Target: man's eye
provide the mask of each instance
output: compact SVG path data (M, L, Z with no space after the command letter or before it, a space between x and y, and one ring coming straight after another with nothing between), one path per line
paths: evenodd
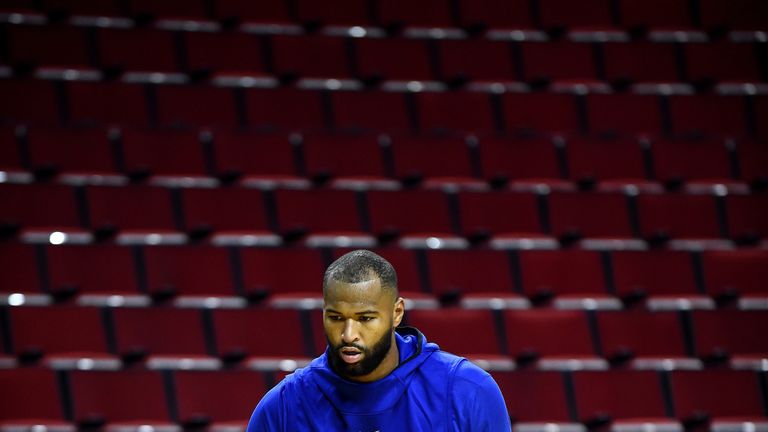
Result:
M359 318L359 320L363 322L367 322L372 320L375 318L373 317L367 316L364 316Z
M332 321L340 321L343 319L339 316L328 316L328 319Z

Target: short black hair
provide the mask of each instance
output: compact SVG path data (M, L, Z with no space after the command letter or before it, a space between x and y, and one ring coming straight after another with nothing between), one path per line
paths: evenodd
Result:
M325 271L323 282L323 291L325 295L329 282L334 281L345 283L357 283L371 280L371 276L373 275L379 278L382 290L393 295L394 300L399 297L396 272L392 265L384 258L373 252L366 250L355 250L342 256L332 263Z

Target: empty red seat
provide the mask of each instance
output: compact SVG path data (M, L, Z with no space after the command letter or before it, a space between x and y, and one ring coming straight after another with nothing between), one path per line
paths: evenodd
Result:
M458 195L459 211L462 228L462 232L467 236L479 235L483 236L518 235L523 237L541 232L541 228L538 211L537 195L529 193L522 193L507 191L479 192L461 191Z
M402 25L416 27L449 27L453 26L453 22L448 2L444 0L431 0L415 4L406 0L395 0L386 2L380 3L378 9L380 21L384 25Z
M596 79L596 74L592 57L592 50L590 44L566 41L559 41L555 42L525 42L521 44L526 81L547 81L567 80L588 81Z
M255 4L247 0L217 0L215 4L215 17L222 19L236 19L251 22L279 24L289 23L291 21L287 3L280 0L271 0L262 2Z
M7 124L19 123L50 126L59 124L60 120L58 106L53 83L45 80L2 79L0 83L0 99L15 102L11 104L0 104L0 122Z
M28 427L35 427L31 425L44 425L50 428L68 425L66 424L55 372L46 368L13 368L0 370L0 398L4 401L0 408L0 425L10 429L17 425Z
M282 248L278 249L262 249L248 248L241 250L244 286L247 294L307 294L317 298L321 293L321 282L326 267L319 250L299 248L295 249ZM301 272L294 271L297 268L302 268Z
M495 324L491 311L478 309L476 310L457 309L449 311L439 310L413 310L406 313L407 325L419 329L425 336L427 340L438 344L442 350L470 358L499 358L502 354L500 347Z
M206 172L206 162L204 158L203 146L197 133L178 130L138 129L123 129L121 138L125 168L130 173L169 176L204 176Z
M25 171L22 160L19 143L17 141L16 127L6 126L0 126L0 171L7 172L7 171L16 172Z
M594 358L594 351L585 313L581 311L565 311L546 309L534 310L510 310L504 311L504 316L507 347L510 354L522 360L539 359L539 367L546 368L547 360L574 359L581 359Z
M761 311L716 310L718 311L693 311L693 321L696 349L699 356L718 356L725 355L733 357L756 357L765 359L768 355L768 342L764 336L763 331L768 325L768 312Z
M216 167L217 174L281 178L295 178L297 173L294 161L294 150L286 135L269 135L235 131L231 130L220 130L214 134L213 139Z
M378 137L373 135L311 135L306 137L303 143L304 156L308 174L313 177L320 178L338 178L383 179L386 175L384 160L381 146Z
M454 177L466 179L472 177L472 167L470 161L470 154L468 145L462 137L452 138L423 137L411 136L399 136L392 139L392 147L395 176L402 179L428 179L432 177Z
M638 368L642 365L641 361L651 359L674 359L687 357L680 317L677 312L651 312L640 310L633 311L602 311L597 314L597 319L603 355L610 359L635 359L634 365Z
M656 134L662 131L662 118L658 96L626 93L617 93L613 94L591 94L587 96L589 131L596 133L615 133L627 135L634 134Z
M246 94L247 115L246 120L248 125L259 128L295 131L300 130L315 130L322 129L326 126L321 97L319 92L286 88L284 89L247 89Z
M74 420L81 424L114 426L127 425L133 427L137 424L157 427L170 425L170 415L163 378L160 372L143 370L123 370L119 371L73 371L70 377L73 406Z
M239 126L238 114L236 110L234 94L231 89L205 86L159 86L157 90L157 101L158 125L176 127L183 126L194 128L211 127L234 127Z
M709 43L692 43L685 46L688 79L692 81L714 82L731 81L746 81L757 82L761 81L761 75L758 63L758 57L756 49L752 44L722 41Z
M9 309L10 329L14 344L15 353L20 356L30 356L34 358L41 355L48 361L53 361L59 358L104 358L109 356L107 337L102 320L102 315L99 309L67 306L55 307L16 307Z
M656 178L661 181L683 181L698 180L721 181L728 182L731 178L728 149L722 139L661 139L653 140L652 148L654 167ZM690 160L696 160L696 164L691 164Z
M115 156L112 150L112 145L105 129L53 129L31 128L27 134L27 140L32 166L36 169L69 174L85 174L104 175L117 174L117 168L115 164Z
M199 19L203 19L207 18L206 7L204 0L180 1L170 1L159 3L148 0L133 0L130 9L133 14L140 15L149 15L157 19L168 18Z
M573 132L579 129L574 96L567 94L545 93L505 93L502 98L505 125L507 132Z
M89 211L91 226L95 229L103 229L164 231L176 231L176 226L171 205L171 195L168 189L158 187L140 186L110 187L102 186L89 186L87 190L89 202Z
M375 91L338 91L330 94L334 112L334 124L336 128L343 130L366 131L408 131L411 127L411 120L406 110L406 101L404 93Z
M522 277L523 291L527 296L547 298L551 295L565 297L608 297L602 268L599 253L594 251L580 250L535 250L533 251L520 251L520 262Z
M249 234L267 232L269 228L262 190L232 187L231 188L209 189L184 189L183 194L183 206L186 226L188 230L197 231L207 231L211 230L217 233L223 232Z
M604 44L605 78L610 81L627 82L676 82L680 80L677 69L675 45L671 43L665 43L641 41L635 42L609 42ZM624 3L641 5L643 2L624 2ZM672 3L682 3L680 0ZM667 15L665 14L653 14L657 15Z
M66 245L50 246L46 248L47 268L51 292L71 292L81 295L97 294L108 295L136 295L140 293L139 282L136 272L132 249L126 247L104 244L82 246L70 246Z
M112 308L114 322L116 346L119 353L124 356L148 356L148 360L153 360L156 356L183 357L196 358L207 354L202 314L200 310L168 307L154 307L150 308Z
M619 4L620 16L620 20L623 27L631 29L639 28L652 29L687 29L692 27L692 15L690 9L690 4L685 0L676 0L672 1L662 0L653 0L640 2L633 0L621 0ZM662 8L665 13L658 13Z
M529 370L518 370L509 372L495 371L492 374L502 393L510 416L513 422L518 425L522 423L566 423L570 421L567 395L561 374L556 372Z
M358 68L360 78L369 79L398 80L408 81L415 80L433 80L433 72L430 65L426 41L419 39L412 39L388 38L382 39L365 38L356 40Z
M296 12L300 22L319 23L328 26L338 25L341 26L364 26L370 24L370 12L366 4L360 2L355 0L345 0L338 2L336 7L329 8L312 0L298 0L296 6Z
M165 294L174 294L182 296L234 296L236 292L232 275L230 256L225 248L199 245L193 246L162 246L148 247L144 249L144 261L146 268L147 289L150 293Z
M559 179L560 177L555 146L551 141L543 139L515 139L488 137L480 140L479 148L483 176L488 179Z
M682 420L699 420L710 419L712 427L719 423L735 423L759 421L765 422L765 417L761 401L761 393L757 374L749 371L713 370L704 371L672 371L671 376L671 391L676 417Z
M427 132L455 130L465 132L493 132L496 128L490 97L487 93L473 92L425 92L417 95L417 99L420 130Z
M589 2L577 4L566 0L542 0L540 4L541 23L545 28L554 27L564 27L568 28L579 27L608 27L613 25L610 5L607 0L590 0Z
M768 182L768 146L766 146L754 141L743 141L738 144L737 152L739 161L740 173L740 177L744 180L750 182Z
M630 222L629 205L625 195L619 193L585 192L578 193L552 192L549 196L549 208L552 233L558 236L626 238L633 238L633 232Z
M729 195L726 199L727 215L729 235L733 238L768 238L768 197L761 195Z
M144 87L140 85L109 82L88 83L84 82L69 82L67 86L69 102L69 122L74 125L99 126L112 124L126 126L140 127L149 125L149 120ZM121 101L119 105L113 102L117 100Z
M210 72L217 74L226 74L230 73L241 74L264 74L265 70L262 58L263 54L260 41L256 36L247 34L219 32L214 33L196 32L190 32L186 34L187 59L189 67L192 71Z
M755 116L755 129L754 134L761 139L768 137L768 128L766 120L768 120L768 97L758 95L758 96L753 97Z
M75 16L106 17L117 17L123 15L127 15L126 5L122 4L118 1L84 0L45 0L45 8L57 12L68 12Z
M655 250L653 251L615 251L612 255L612 261L614 273L614 281L617 295L627 298L662 297L688 297L700 295L695 280L692 257L688 252L676 251Z
M567 140L567 147L570 177L575 180L602 181L611 181L633 183L644 182L646 178L646 171L644 163L644 151L640 143L633 138L605 139L594 137L575 137Z
M707 290L711 295L716 296L728 293L734 293L744 297L768 297L768 287L764 282L768 277L768 252L761 250L747 250L721 251L708 251L703 254L703 269Z
M324 189L308 190L294 190L282 189L275 192L279 228L281 232L288 233L353 233L362 231L361 221L358 211L355 191L346 190Z
M41 283L36 260L36 252L33 246L9 242L4 242L0 244L0 258L6 268L0 275L0 294L22 293L41 294Z
M533 26L529 2L522 0L503 1L497 0L461 0L459 4L461 12L460 21L462 25L470 27L484 27L508 29L513 28L529 28Z
M723 28L735 30L766 30L766 22L768 22L768 9L767 4L759 0L741 0L725 3L715 0L702 0L700 5L701 21L702 25L706 28Z
M515 294L515 288L513 284L513 273L507 251L483 250L431 250L426 253L432 292L438 295L449 294L511 296ZM461 269L469 266L476 270L470 273ZM451 314L445 314L450 317L455 315Z
M641 231L642 235L647 237L654 236L668 236L674 238L715 238L720 237L720 230L715 205L715 197L707 195L695 195L673 194L653 195L645 194L638 197L638 208Z
M77 208L75 191L72 187L53 184L38 183L29 185L7 184L0 184L0 226L7 228L20 228L24 230L39 228L57 230L78 230L81 226L79 213ZM51 209L57 209L54 213Z
M7 28L8 54L9 61L12 65L31 66L85 68L90 65L86 39L86 29L74 26L34 25L14 25Z
M704 134L742 136L747 133L747 119L744 101L741 96L737 96L710 94L698 94L696 95L678 95L669 97L669 107L671 116L672 132L679 134Z
M331 36L311 35L274 35L272 39L272 47L274 54L274 71L278 74L295 77L318 78L329 78L344 79L350 77L349 62L344 38Z
M666 416L661 380L655 372L647 371L639 371L614 370L610 371L580 371L573 374L573 381L576 405L579 420L585 423L598 421L612 420L615 427L622 423L667 423L671 421Z
M371 223L371 230L376 234L389 234L393 233L406 234L451 234L453 230L447 199L443 192L435 190L417 190L383 191L372 190L368 192L368 200ZM404 208L412 208L412 212L405 213L400 210Z
M177 61L172 32L152 29L127 29L103 28L98 30L99 50L100 63L102 67L141 72L177 72Z
M515 77L515 73L511 48L508 42L477 39L469 40L439 40L441 65L441 72L444 79L459 81L467 80L472 81L512 81Z
M219 355L227 357L249 356L253 359L260 358L270 358L274 359L285 358L304 358L307 354L298 311L288 309L218 309L213 311L213 319L217 348Z
M178 402L179 421L183 423L192 424L206 423L213 427L229 425L236 425L245 427L250 412L267 390L263 373L255 371L241 370L225 370L221 371L177 371L173 374L176 387L176 398ZM217 398L211 399L210 394L217 394Z

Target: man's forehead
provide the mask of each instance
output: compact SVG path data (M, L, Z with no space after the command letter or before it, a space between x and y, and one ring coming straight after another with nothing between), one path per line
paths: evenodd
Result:
M327 284L324 294L324 302L326 307L333 305L344 305L348 307L352 307L377 306L388 300L388 294L382 287L379 278L375 277L371 279L353 283L349 283L332 280Z

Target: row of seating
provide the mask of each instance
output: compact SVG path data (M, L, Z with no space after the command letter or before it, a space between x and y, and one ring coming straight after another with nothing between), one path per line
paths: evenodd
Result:
M445 193L439 190L420 189L355 191L339 189L280 189L273 191L249 188L179 189L142 185L76 187L55 184L33 183L29 184L0 184L0 221L5 235L20 234L23 241L48 242L49 237L25 237L29 233L89 232L101 240L118 233L117 242L125 243L120 234L175 234L174 243L185 243L189 234L194 241L210 234L217 235L259 235L270 238L273 245L282 242L274 234L282 235L284 241L303 240L305 235L369 237L372 244L375 236L383 243L405 236L449 238L459 236L478 242L490 238L524 238L548 240L542 247L556 247L559 238L566 246L581 238L636 239L634 248L645 248L642 239L656 245L671 240L714 239L712 246L733 247L731 243L717 240L730 239L750 246L768 237L766 218L768 200L765 195L707 195L643 193L637 196L605 192L557 192L541 195L535 193L510 191ZM466 239L452 247L467 247Z
M481 133L582 132L624 134L699 134L766 137L768 99L761 95L750 96L709 94L664 96L632 93L588 94L584 96L561 93L509 92L498 95L481 92L416 92L299 90L294 88L257 89L234 89L211 86L176 85L151 86L113 83L59 83L43 80L2 79L0 83L0 97L17 102L0 106L0 122L5 124L58 125L103 125L191 127L217 127L226 129L248 127L265 130L309 131L325 130L389 132L406 131L436 132L445 131L472 131Z
M536 305L546 305L554 299L556 307L619 308L643 304L652 309L733 307L735 300L741 308L764 308L768 292L764 283L768 275L768 251L747 249L696 253L677 251L624 251L602 252L579 250L518 251L474 250L412 250L396 248L383 248L375 250L392 262L398 272L401 289L420 307L436 307L438 299L448 303L463 298L465 307L498 307L498 301L509 301L501 307L529 307L529 299ZM13 292L33 296L50 295L63 302L75 297L78 303L111 304L112 296L127 296L145 306L153 299L159 303L172 299L178 305L233 305L241 307L268 297L274 306L275 299L298 298L319 298L320 292L311 287L317 287L327 263L350 249L249 248L233 249L205 246L156 246L134 247L107 245L86 245L35 246L1 243L0 255L7 268L0 277L0 289L4 302L13 302ZM227 298L231 303L211 303L208 297ZM573 299L590 299L585 303L574 303Z
M309 0L288 1L274 0L254 4L245 0L216 0L170 1L159 3L146 0L112 1L13 0L4 5L4 9L20 12L30 12L92 16L154 18L158 19L225 20L237 20L276 24L323 24L327 25L452 27L457 26L471 28L488 26L505 28L614 27L634 28L639 27L684 28L699 27L707 29L733 28L738 29L764 29L768 13L763 2L756 0L740 0L726 5L717 0L677 1L671 2L660 0L641 2L629 0L591 0L577 6L566 0L520 0L510 1L488 0L478 1L462 0L455 2L444 0L431 0L414 4L405 0L368 2L342 1L330 9Z
M445 350L473 359L487 369L533 368L562 370L583 369L603 370L611 366L641 369L700 369L704 367L729 365L734 368L763 370L768 347L761 333L768 323L768 312L727 310L707 311L605 311L591 312L548 309L491 311L486 309L452 309L430 310L413 309L406 313L405 324L419 329ZM103 308L64 306L36 307L3 307L3 346L5 355L21 364L41 363L54 368L75 369L117 369L141 363L150 368L215 369L236 364L259 369L275 370L297 365L323 352L326 346L322 323L322 312L264 308L232 309L206 309L159 307L125 307ZM289 364L278 360L295 360Z
M609 138L591 137L521 138L397 135L391 136L314 134L286 136L228 130L204 131L157 129L48 128L0 127L0 170L63 174L207 176L232 179L237 176L271 176L306 177L315 181L343 177L391 178L410 181L433 177L471 178L476 176L488 180L519 179L592 181L620 181L644 184L656 179L661 182L694 181L733 183L739 179L749 182L768 181L768 146L749 140L664 138ZM442 163L433 164L435 152L440 152ZM691 157L699 162L691 165Z
M243 430L252 409L274 379L272 375L250 370L204 371L71 371L55 373L46 369L21 368L0 370L0 394L5 402L0 408L0 425L30 425L30 418L47 425L49 430L74 430L72 424L89 427L105 424L112 426L146 424L160 430L181 430L181 426L191 427L210 426L212 431ZM662 372L640 371L579 371L563 374L554 372L522 370L492 373L504 395L508 410L516 428L528 423L570 424L581 431L598 426L642 423L676 425L672 430L682 430L682 421L691 426L716 425L749 421L764 422L765 393L760 390L765 375L744 371L684 371Z
M765 44L723 41L686 43L682 44L641 40L632 42L616 40L596 43L573 41L508 41L488 39L450 39L434 41L402 38L350 38L322 35L282 35L260 36L244 33L186 33L180 36L170 31L147 29L89 29L77 26L10 25L6 28L7 42L6 56L0 55L0 63L16 67L18 72L39 67L45 70L60 68L105 71L107 77L116 77L121 72L191 73L194 79L232 75L273 76L287 80L298 78L360 79L369 82L392 80L444 81L453 84L461 84L467 81L511 81L535 83L561 80L602 81L621 84L636 82L689 82L700 84L735 81L766 82L767 71L761 61L768 52Z

